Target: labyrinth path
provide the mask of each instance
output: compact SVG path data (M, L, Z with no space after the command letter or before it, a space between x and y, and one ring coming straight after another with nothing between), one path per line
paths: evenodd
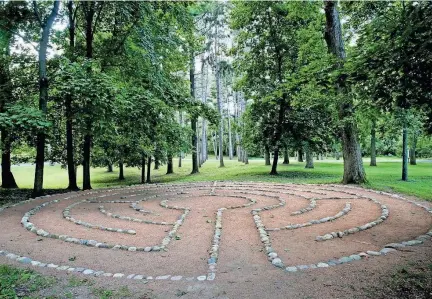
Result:
M206 183L147 185L132 187L76 192L33 199L7 207L0 208L0 259L11 259L23 264L92 276L169 281L184 280L213 281L219 273L228 273L236 269L259 271L265 270L280 271L283 276L299 271L326 271L321 269L347 263L360 263L363 258L377 258L381 255L394 254L408 246L431 246L432 227L432 210L418 203L406 200L397 195L341 185L309 185L229 182L210 182Z

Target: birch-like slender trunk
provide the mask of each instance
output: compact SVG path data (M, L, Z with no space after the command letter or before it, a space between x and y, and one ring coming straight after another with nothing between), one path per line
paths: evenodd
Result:
M224 121L222 105L221 84L219 60L218 57L218 25L216 25L215 44L215 66L216 72L215 70L216 82L216 91L217 97L218 111L221 117L219 125L219 155L220 167L224 167L223 154L223 129Z
M191 115L191 119L192 139L192 169L191 174L199 173L198 158L197 148L198 143L197 132L197 116L193 115ZM190 91L192 99L195 100L195 57L194 53L191 53L190 62L190 70L189 74L190 76Z

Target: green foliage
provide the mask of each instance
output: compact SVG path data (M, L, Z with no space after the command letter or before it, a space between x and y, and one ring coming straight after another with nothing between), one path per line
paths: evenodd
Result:
M31 298L32 293L36 292L38 290L48 287L53 284L56 280L50 277L45 277L35 272L30 270L26 270L15 268L5 265L0 265L0 298Z

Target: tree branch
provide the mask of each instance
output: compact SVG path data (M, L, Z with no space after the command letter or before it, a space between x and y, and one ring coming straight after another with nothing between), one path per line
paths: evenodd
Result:
M40 26L40 27L44 27L44 24L43 24L38 10L37 1L33 1L33 8L35 16Z

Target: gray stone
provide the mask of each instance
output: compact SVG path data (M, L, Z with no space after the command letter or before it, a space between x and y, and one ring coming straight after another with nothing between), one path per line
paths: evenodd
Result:
M162 276L158 276L154 279L159 280L165 280L169 278L171 276L169 275L166 275Z
M83 272L85 269L86 268L78 267L75 269L75 272Z
M347 263L352 262L352 258L348 257L343 257L338 260L342 263Z
M335 263L333 264L338 265L342 263L340 261L336 259L331 259L333 260L330 260L327 262L330 266L330 263Z
M103 273L102 276L106 277L110 277L114 275L111 273Z
M182 278L182 276L173 276L172 275L171 280L176 281L183 279Z
M267 255L271 258L272 258L272 259L277 257L278 256L277 253L273 252L272 252Z
M135 275L136 274L131 274L126 277L128 279L132 279Z
M56 268L59 266L54 264L50 263L52 264L48 264L47 267L48 268Z
M361 256L359 255L352 255L348 257L352 258L354 260L361 260Z
M390 248L384 248L380 250L381 254L387 255L385 254L389 253L396 252L396 249Z
M329 262L326 263L330 266L333 266L338 265L336 263L332 262L329 261Z
M69 269L69 266L61 266L56 269L60 271L65 271Z
M112 276L115 278L120 278L124 277L124 274L122 273L116 273Z
M21 258L17 258L17 261L24 264L29 264L33 261L29 258L27 257L19 257Z
M419 240L412 240L404 242L401 243L407 246L411 246L418 245L423 243L423 241Z
M90 269L87 269L82 272L84 275L90 275L94 274L94 271Z
M376 251L367 251L366 253L371 256L377 256L381 255L381 253Z
M305 265L300 265L296 267L301 270L305 270L309 268L309 266Z
M386 245L383 247L388 248L394 248L394 249L406 247L407 246L401 243L391 243Z
M281 267L283 266L282 262L280 258L276 258L272 260L272 263L274 266Z
M197 279L199 281L203 281L207 279L208 278L204 275L202 276L198 276Z
M289 267L287 267L284 269L288 272L297 272L297 267L293 266Z
M323 268L328 267L330 266L326 263L321 262L317 264L318 269L319 268Z
M207 280L209 281L213 281L215 279L216 275L213 271L211 274L210 272L207 276Z
M140 280L144 279L144 276L142 275L136 275L132 278L135 280Z

